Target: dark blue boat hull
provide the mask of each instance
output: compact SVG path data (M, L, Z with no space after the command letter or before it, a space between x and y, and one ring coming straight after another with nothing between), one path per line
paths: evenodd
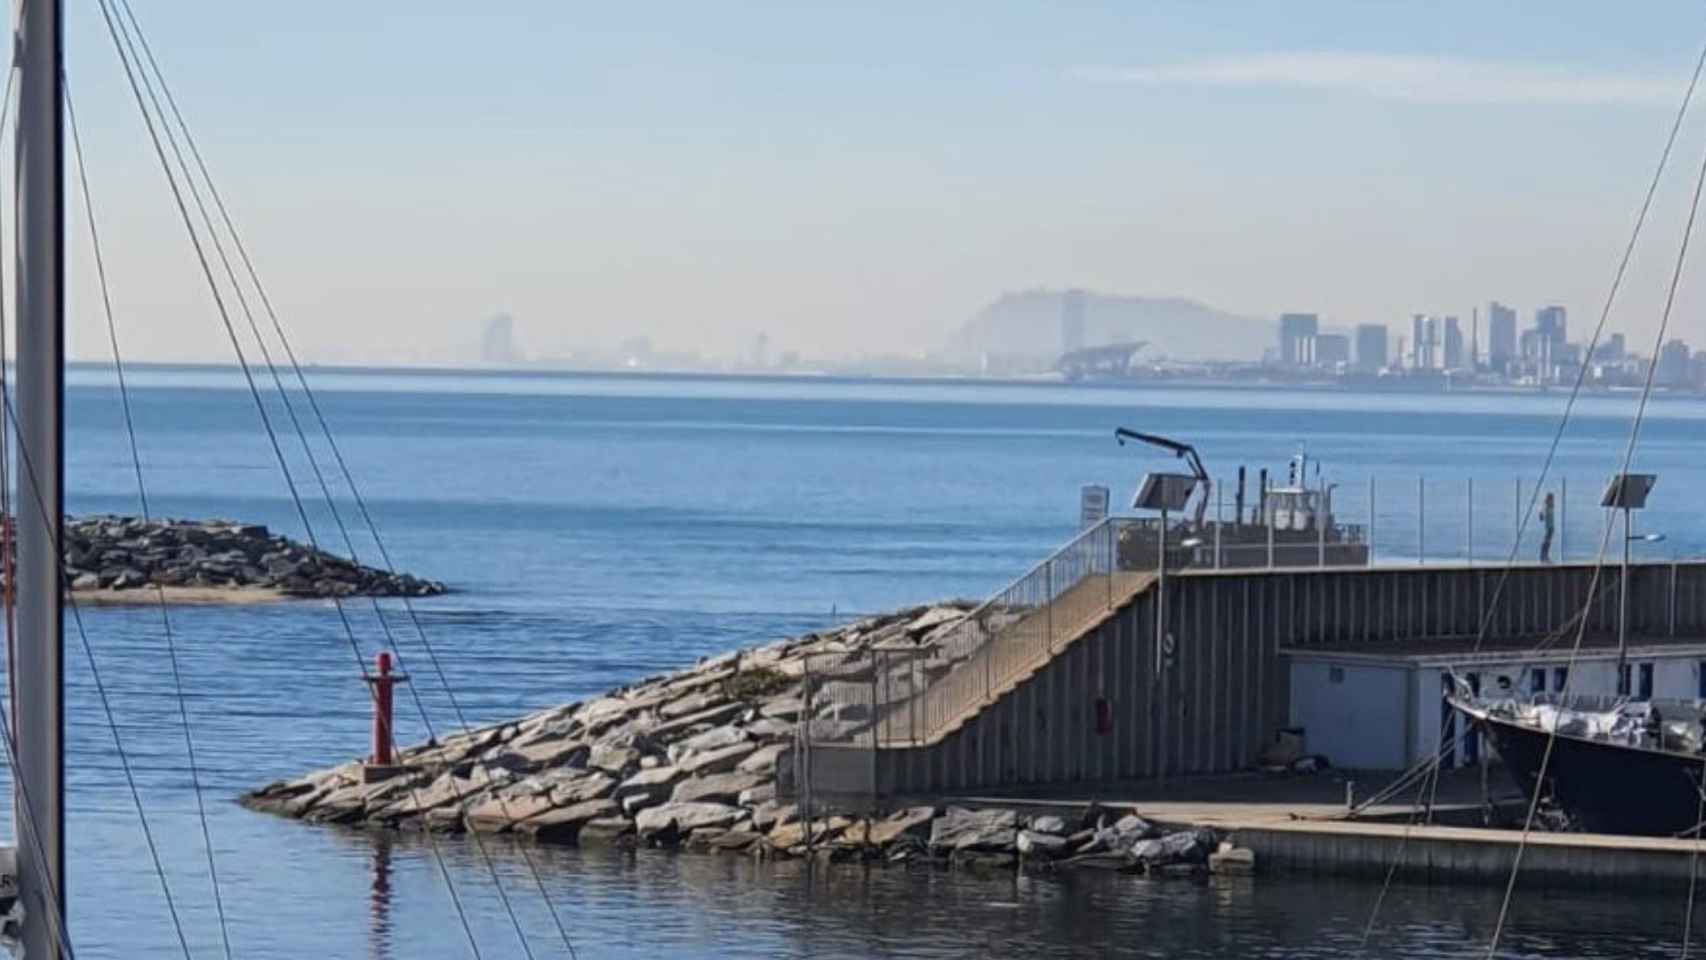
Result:
M1587 832L1658 836L1674 836L1693 831L1700 822L1701 795L1697 786L1706 767L1706 756L1697 756L1560 735L1554 738L1551 757L1546 759L1548 733L1502 719L1478 714L1458 707L1492 739L1505 766L1527 797L1532 797L1545 763L1546 794L1569 815L1573 827Z

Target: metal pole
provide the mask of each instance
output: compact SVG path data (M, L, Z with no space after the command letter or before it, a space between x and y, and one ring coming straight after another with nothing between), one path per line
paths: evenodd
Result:
M1369 482L1368 526L1366 534L1368 559L1370 565L1374 563L1375 555L1376 497L1376 478L1370 474Z
M1326 482L1323 480L1319 483L1317 493L1318 499L1313 519L1317 530L1318 568L1326 567L1325 539L1327 519L1329 514L1328 507Z
M15 640L18 678L14 715L19 780L14 801L20 895L27 910L22 939L26 955L33 959L62 957L61 925L51 918L65 916L64 803L64 722L60 544L63 509L62 475L63 331L62 22L59 0L33 0L19 5L15 40L19 69L16 151L17 402L21 447L29 465L18 515L18 630Z
M1216 490L1216 524L1214 534L1214 561L1213 566L1217 571L1221 566L1221 531L1224 524L1223 512L1224 490L1223 486L1217 485Z
M1157 576L1155 631L1155 696L1157 719L1157 783L1164 785L1166 780L1168 713L1166 698L1165 670L1166 578L1166 558L1168 513L1164 507L1161 514Z
M1425 564L1425 477L1418 475L1418 542L1417 547L1418 565Z
M1106 554L1108 575L1107 586L1107 608L1111 610L1114 605L1114 581L1117 570L1114 528L1111 517L1103 520L1104 529L1104 538L1106 542Z
M1052 578L1054 559L1050 558L1045 564L1045 621L1044 625L1047 632L1045 648L1052 652L1055 639L1053 628L1053 606L1054 596L1052 586Z
M1560 490L1558 504L1558 525L1557 529L1559 544L1559 562L1567 562L1567 532L1569 526L1567 520L1567 478L1560 477Z
M1469 476L1466 480L1466 495L1467 499L1466 514L1466 525L1465 540L1467 565L1473 566L1474 560L1474 531L1473 508L1473 478Z
M1619 595L1617 682L1619 694L1628 695L1632 689L1632 684L1624 683L1627 666L1627 621L1630 555L1632 532L1630 528L1632 510L1626 507L1624 511L1622 562Z
M1677 562L1673 554L1673 560L1670 566L1668 617L1668 634L1672 637L1677 636L1677 589L1678 567Z
M1268 489L1264 483L1261 493L1261 505L1260 509L1261 519L1266 532L1266 554L1267 568L1272 569L1275 565L1275 547L1273 519L1268 508L1267 497Z
M1516 477L1514 482L1515 494L1515 506L1513 516L1513 540L1517 542L1514 549L1520 552L1520 539L1525 519L1525 507L1522 492L1522 482L1520 477Z

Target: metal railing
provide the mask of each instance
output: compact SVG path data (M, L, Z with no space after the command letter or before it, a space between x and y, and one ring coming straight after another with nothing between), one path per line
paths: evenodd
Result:
M1090 620L1119 604L1146 578L1133 572L1128 583L1121 576L1120 547L1126 531L1136 531L1142 521L1112 517L1088 529L960 619L941 628L916 646L878 647L861 652L818 654L808 659L810 735L814 744L901 745L921 742L946 729L994 697L1007 684L1048 659L1055 645L1071 640Z
M818 745L903 746L926 742L963 721L1080 633L1091 620L1127 600L1156 574L1161 556L1160 519L1113 517L1088 528L964 616L913 644L886 645L855 652L813 654L808 660L807 738ZM1372 477L1363 492L1341 486L1332 497L1338 517L1366 515L1367 521L1277 534L1254 518L1241 527L1217 496L1211 522L1169 521L1165 562L1167 570L1292 568L1503 561L1519 529L1526 560L1536 559L1543 532L1537 518L1522 519L1537 498L1519 478L1510 489L1483 481L1479 495L1473 478L1430 482L1420 477L1382 499ZM1549 545L1552 562L1563 561L1569 541L1568 489L1560 479L1556 485L1555 535ZM1377 555L1376 527L1385 532Z

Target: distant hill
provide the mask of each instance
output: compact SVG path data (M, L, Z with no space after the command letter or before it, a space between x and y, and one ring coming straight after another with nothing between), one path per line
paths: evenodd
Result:
M1154 352L1178 360L1259 360L1276 339L1276 320L1232 315L1191 299L1112 295L1084 291L1085 346L1137 340L1149 341ZM975 314L948 343L948 354L962 358L976 358L986 354L1053 358L1060 353L1063 304L1069 291L1039 289L1005 294Z

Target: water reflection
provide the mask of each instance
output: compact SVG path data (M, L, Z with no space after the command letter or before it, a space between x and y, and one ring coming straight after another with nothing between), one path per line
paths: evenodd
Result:
M391 960L391 851L393 840L389 834L376 834L371 837L373 843L369 922L369 960Z
M1300 957L1341 960L1360 956L1482 958L1498 912L1500 889L1398 887L1388 896L1366 950L1361 939L1378 887L1367 883L1272 876L1155 881L1103 873L1044 876L948 871L929 867L836 865L811 867L799 861L761 862L744 856L537 848L532 853L579 956L655 960L658 956L863 958L868 957ZM1598 959L1677 955L1684 894L1638 898L1519 890L1500 957ZM441 889L432 889L433 854L423 838L347 833L352 842L373 843L374 864L400 870L397 901L375 896L372 957L451 957L465 954ZM472 843L447 837L439 842L487 954L506 955L518 948L491 887L475 883L484 867ZM538 957L566 955L513 841L492 837L486 843Z

